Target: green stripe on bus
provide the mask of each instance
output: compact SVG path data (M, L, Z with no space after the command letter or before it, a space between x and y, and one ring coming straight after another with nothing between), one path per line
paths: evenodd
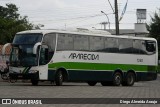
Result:
M47 67L55 69L62 67L64 67L66 69L76 69L81 70L79 69L86 70L113 70L120 69L124 71L127 71L132 69L133 70L138 71L142 71L144 72L149 70L156 71L157 67L157 66L140 65L128 64L106 64L102 63L104 64L100 63L86 63L82 62L84 63L78 62L61 62L59 63L48 64L50 65Z
M25 68L22 73L25 73L28 67L25 67Z
M31 67L28 67L25 72L26 73L28 73Z
M28 73L31 67L25 67L25 68L22 73Z

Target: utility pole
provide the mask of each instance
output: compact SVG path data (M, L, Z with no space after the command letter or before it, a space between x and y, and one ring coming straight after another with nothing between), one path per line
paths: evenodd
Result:
M118 10L118 5L117 0L115 0L115 25L116 31L116 35L119 35L119 23Z

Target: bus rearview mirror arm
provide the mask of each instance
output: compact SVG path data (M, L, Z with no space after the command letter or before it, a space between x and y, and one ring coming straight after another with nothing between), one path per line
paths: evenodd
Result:
M38 42L34 45L33 50L33 54L37 54L37 50L38 46L39 46L43 45L39 42Z

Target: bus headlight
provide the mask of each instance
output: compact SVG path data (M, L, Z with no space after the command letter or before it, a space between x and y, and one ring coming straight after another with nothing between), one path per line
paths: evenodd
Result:
M29 73L35 73L39 71L36 70L30 70Z

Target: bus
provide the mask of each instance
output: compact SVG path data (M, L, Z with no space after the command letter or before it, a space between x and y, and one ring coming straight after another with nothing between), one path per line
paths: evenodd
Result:
M16 34L12 43L8 43L3 46L2 54L5 55L5 50L8 45L12 46L9 61L9 75L10 79L14 80L23 79L30 79L33 86L34 85L38 85L39 81L48 81L55 82L56 85L59 86L63 85L63 82L85 82L92 86L96 85L96 83L100 82L102 86L112 85L117 86L133 86L135 82L141 81L145 81L156 80L157 76L158 54L157 40L153 38L140 37L112 35L108 33L103 33L95 31L79 30L70 31L60 30L30 30L26 31L23 31Z

